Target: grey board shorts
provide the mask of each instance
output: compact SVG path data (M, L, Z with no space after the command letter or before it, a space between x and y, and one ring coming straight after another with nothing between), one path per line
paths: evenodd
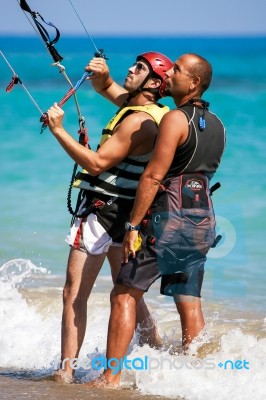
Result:
M147 255L142 259L138 254L136 258L131 258L127 264L122 264L121 268L116 281L117 284L122 284L147 292L152 284L159 278L161 278L160 294L171 296L184 295L201 297L201 291L204 273L204 266L206 258L200 258L191 262L192 263L187 262L182 271L162 275L159 270L158 261L156 255Z

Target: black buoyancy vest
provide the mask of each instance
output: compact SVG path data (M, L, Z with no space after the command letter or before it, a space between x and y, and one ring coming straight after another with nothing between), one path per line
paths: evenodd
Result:
M178 108L181 111L185 114L188 120L189 132L186 142L177 148L173 160L166 177L179 176L177 175L197 172L206 173L211 177L215 172L220 164L221 158L225 148L225 128L223 124L217 116L206 109L204 110L205 128L201 129L199 125L199 120L203 112L202 108L192 104L187 104Z

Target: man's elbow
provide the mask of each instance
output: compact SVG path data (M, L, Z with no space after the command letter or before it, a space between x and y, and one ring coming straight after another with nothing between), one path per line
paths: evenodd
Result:
M97 170L89 169L89 170L85 168L89 173L91 176L97 176L101 173L96 171Z
M164 177L162 177L156 173L145 173L145 171L142 177L142 180L147 182L146 183L146 184L154 186L159 187L163 178Z
M87 171L88 171L91 176L97 176L103 172L104 170L104 168L100 165L97 163L90 163L88 164L84 163L84 165L82 167Z
M101 168L97 166L93 167L92 167L86 170L90 173L90 175L94 176L98 176L99 175L103 172L103 168Z

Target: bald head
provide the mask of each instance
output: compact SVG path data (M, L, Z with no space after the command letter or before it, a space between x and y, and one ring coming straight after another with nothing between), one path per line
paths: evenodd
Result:
M212 68L210 64L207 60L200 56L194 53L188 53L179 58L185 59L187 68L187 71L193 76L199 77L200 79L200 83L198 88L201 96L208 88L211 82L212 76Z

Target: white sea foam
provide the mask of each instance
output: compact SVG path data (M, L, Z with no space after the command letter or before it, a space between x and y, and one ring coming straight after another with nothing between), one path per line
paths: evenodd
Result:
M168 352L159 352L146 347L145 348L135 347L130 357L141 357L148 354L152 359L157 358L157 368L147 371L138 371L135 375L136 384L143 394L159 395L168 397L174 397L179 396L185 399L194 400L224 400L230 398L248 400L252 399L259 400L264 400L266 396L266 387L265 383L266 371L266 339L262 339L258 340L255 336L245 334L239 329L234 329L221 336L220 349L203 357L199 357L190 355L172 355L170 358ZM156 362L152 364L156 367Z
M43 318L37 311L22 295L18 288L22 286L26 279L33 279L35 273L37 275L48 273L44 268L36 267L30 260L14 259L3 265L0 269L0 300L1 304L0 317L0 334L1 368L21 368L25 369L40 368L45 368L49 367L51 358L56 350L58 353L60 333L60 323L58 318Z
M63 288L57 288L40 286L36 288L34 282L38 279L38 283L49 284L45 278L48 272L45 268L37 267L30 260L16 259L11 260L0 267L0 347L1 351L0 360L0 367L9 369L40 370L47 370L55 368L60 359L60 337L62 306L61 292ZM100 294L97 303L102 312L96 307L91 308L88 324L88 329L81 354L84 358L88 352L94 351L96 347L105 346L109 308L108 296Z
M266 345L265 320L251 319L250 315L239 319L237 315L215 312L207 312L207 324L204 331L191 347L189 352L185 355L180 350L180 322L176 312L170 303L162 303L163 299L153 296L150 304L158 321L159 328L165 344L164 350L156 350L147 346L139 347L136 338L132 341L128 355L128 359L149 357L149 366L148 370L122 370L122 385L136 385L142 394L159 395L169 398L179 397L189 400L223 400L231 398L238 400L266 400ZM37 267L28 260L12 260L0 267L0 330L1 370L14 372L27 371L31 375L51 373L57 365L60 355L60 335L62 304L61 293L63 287L44 286L50 284L47 280L47 270ZM109 297L108 290L102 291L100 280L89 302L87 331L80 356L92 360L96 357L105 356L106 336L109 312ZM84 381L97 377L103 371L77 369L77 375ZM44 284L37 286L31 283L37 279ZM102 285L109 284L104 277Z

